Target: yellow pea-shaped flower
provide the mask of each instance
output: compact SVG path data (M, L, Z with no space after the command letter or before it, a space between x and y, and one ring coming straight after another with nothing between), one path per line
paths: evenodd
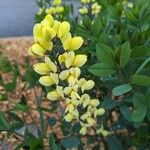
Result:
M86 127L82 127L79 132L81 135L86 135L87 131L87 128Z
M53 47L53 43L50 41L48 41L44 38L38 38L38 42L39 42L41 46L47 50L51 51Z
M56 20L54 20L54 24L52 28L53 28L53 29L56 33L57 34L58 34L59 26L60 26L60 22Z
M59 78L63 81L67 79L68 78L70 73L69 74L69 70L65 70L63 71L59 74Z
M60 95L56 92L58 91L51 91L53 92L49 92L47 95L47 98L52 101L55 101L59 99L60 97Z
M82 45L83 43L83 39L80 37L75 37L71 39L71 43L70 47L71 45L71 50L75 50L79 49Z
M60 24L58 32L58 37L61 38L65 35L69 33L70 29L70 24L66 21L64 21Z
M83 93L85 90L89 90L93 88L95 84L94 81L90 80L89 80L85 82L81 89Z
M57 13L62 13L64 11L64 7L60 6L57 6L56 9Z
M46 14L47 14L51 15L56 13L56 9L54 7L50 7L52 8L46 9Z
M61 63L65 62L65 60L66 60L68 55L66 54L68 53L63 53L65 54L59 55L58 59L60 64L63 64Z
M96 113L96 115L100 116L104 114L105 113L105 109L101 108L97 109L95 113Z
M61 4L61 0L53 0L53 5L56 6L60 5Z
M67 80L69 84L69 86L71 86L75 84L76 82L76 78L74 76L70 75Z
M83 66L86 62L87 60L87 56L85 55L76 55L74 60L72 64L72 66L79 67Z
M100 103L98 99L91 99L90 104L91 106L96 107L100 104Z
M33 34L35 39L36 39L42 36L42 25L38 23L34 25L33 30Z
M50 70L47 64L43 63L38 63L33 66L36 73L37 72L39 74L44 75L49 74Z
M80 76L81 72L80 68L76 67L74 68L72 68L69 70L71 75L77 78Z
M44 55L46 51L44 48L37 43L35 44L31 47L31 50L30 48L28 53L30 54L42 56L44 56ZM30 53L30 52L31 52L32 53Z
M73 119L73 115L70 113L67 114L67 116L66 114L64 118L66 122L71 122Z
M42 28L42 33L43 37L47 40L51 40L52 39L56 36L56 32L51 28L47 26L46 26Z
M63 46L65 50L75 50L79 49L82 45L83 43L83 39L80 37L73 37L75 38L68 39L64 41Z
M54 23L54 19L53 19L52 15L46 15L44 20L46 23L45 22L44 26L49 25L47 26L52 27ZM48 22L47 23L47 21L48 21ZM41 23L42 25L42 22Z
M51 78L55 84L58 84L59 82L58 74L52 73L50 73Z
M71 50L68 54L67 59L66 57L65 64L68 69L72 64L75 58L75 53L72 51Z
M53 71L55 74L57 71L57 66L53 63L49 57L45 57L45 63L47 64L51 71Z
M41 76L39 80L40 84L41 84L45 86L50 86L54 84L55 84L51 77L49 76L42 76L42 78Z
M87 121L89 126L94 126L92 125L96 122L95 121L94 119L90 117L91 118L87 118Z
M80 15L81 14L87 14L88 13L88 9L85 7L81 8L79 10Z

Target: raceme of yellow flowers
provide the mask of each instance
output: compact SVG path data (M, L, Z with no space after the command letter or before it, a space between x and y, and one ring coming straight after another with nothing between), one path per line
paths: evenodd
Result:
M49 8L46 9L46 13L49 14L53 15L62 13L64 11L64 7L62 6L61 5L62 0L53 0L52 4L53 2L53 7Z
M81 72L80 68L85 64L87 60L87 56L83 54L76 54L76 50L77 50L82 46L83 42L82 37L77 36L73 38L70 32L70 24L66 21L61 22L53 19L52 15L47 15L44 20L40 23L36 24L33 29L33 32L35 43L28 51L29 56L30 55L44 58L44 61L34 65L34 69L37 73L41 75L39 81L42 85L47 86L51 86L52 90L48 92L47 97L49 100L54 101L64 102L66 106L64 113L64 118L66 122L76 121L80 122L81 128L80 133L84 136L87 132L88 128L96 126L97 117L103 115L105 111L103 108L100 108L100 102L98 99L91 97L87 92L92 89L95 85L94 81L90 80L86 80L85 78L80 78ZM104 132L103 128L97 130L99 134Z
M94 1L96 0L82 0L80 1L82 5L83 6L79 9L79 13L83 15L86 14L91 13L92 15L96 15L100 12L101 8L101 6L96 2ZM89 12L90 11L92 12Z

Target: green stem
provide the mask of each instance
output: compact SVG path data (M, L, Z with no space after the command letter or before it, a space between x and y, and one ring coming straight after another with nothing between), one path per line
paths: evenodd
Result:
M138 74L145 66L150 60L150 58L149 56L137 70L135 73L136 74Z

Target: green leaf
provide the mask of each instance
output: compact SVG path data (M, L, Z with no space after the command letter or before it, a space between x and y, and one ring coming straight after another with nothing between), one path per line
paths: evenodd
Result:
M120 141L114 136L109 136L107 137L106 138L106 142L108 146L108 150L123 150L123 147Z
M113 68L110 64L102 63L98 63L93 65L88 69L89 72L97 76L102 77L106 77L115 73L117 71L114 69Z
M134 122L142 122L147 112L147 108L149 103L148 102L144 95L142 94L134 94L133 98L133 102L135 109L136 110L132 113L131 118L131 120Z
M131 120L134 122L142 122L145 117L145 116L147 112L147 107L143 106L139 107L137 108L139 109L137 109L133 112L131 116Z
M113 89L112 92L114 96L119 96L124 94L127 93L132 90L132 86L129 84L124 84L119 86L118 86Z
M56 143L54 133L51 133L49 136L49 146L51 150L58 150L58 147Z
M114 100L112 100L108 98L104 98L104 99L101 105L104 109L109 110L111 110L112 109L118 105L118 102Z
M132 112L130 110L128 106L124 105L120 107L120 110L122 114L128 121L129 122L131 122L131 116Z
M77 148L80 143L80 141L77 137L73 136L62 140L61 143L62 144L64 148L69 149L73 148Z
M95 36L99 36L100 32L102 27L101 16L97 16L95 20L94 18L94 23L93 21L91 29L92 31Z
M0 101L7 101L8 99L8 94L7 93L3 93L1 94L0 95Z
M9 124L5 118L5 117L1 111L0 114L0 130L6 130L10 129L10 125Z
M110 65L115 66L114 52L113 51L110 47L104 44L100 43L96 45L96 53L98 60L102 62L103 63L112 64Z
M12 82L5 85L5 87L6 91L9 92L13 91L16 87L16 84Z
M125 7L124 10L125 14L127 17L129 19L134 22L135 22L139 21L137 19L132 12L128 7Z
M120 66L123 67L129 62L130 56L130 47L129 42L124 43L121 47L120 52Z
M0 85L3 86L5 85L1 74L0 75Z
M131 57L135 58L140 57L144 57L148 55L149 53L150 55L150 49L148 47L144 46L139 46L137 47L136 47L131 50L132 52L131 53Z
M24 112L28 112L30 108L28 105L24 105L17 103L14 109L17 110Z
M136 74L135 74L130 77L130 81L133 85L134 84L142 86L145 86L150 85L150 77Z

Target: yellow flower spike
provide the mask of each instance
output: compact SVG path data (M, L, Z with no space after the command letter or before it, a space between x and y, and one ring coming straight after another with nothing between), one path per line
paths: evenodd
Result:
M45 62L49 67L51 70L52 71L55 73L57 72L57 66L53 63L49 57L45 57Z
M49 76L42 76L42 78L41 76L39 80L40 84L41 84L45 86L50 86L54 84L55 84L51 77Z
M91 99L90 104L91 106L96 107L100 104L100 103L98 99Z
M95 124L95 120L94 119L90 117L91 118L87 118L87 121L89 126L93 126Z
M53 5L56 6L60 5L61 4L61 0L53 0Z
M71 75L77 78L80 76L81 72L80 68L76 67L74 68L72 68L68 71L70 71Z
M87 60L87 56L85 55L76 55L74 60L72 64L72 66L79 67L83 66L86 62Z
M51 51L53 47L53 43L50 41L45 40L47 39L42 38L38 38L38 41L42 47L43 47L47 50Z
M86 135L87 131L87 128L86 127L82 127L79 132L81 135Z
M47 26L46 26L42 28L42 33L43 37L47 40L51 40L52 39L56 36L56 32L51 28Z
M70 24L66 21L64 21L60 24L58 32L58 37L60 38L69 33L70 29Z
M79 13L83 15L88 13L88 9L85 7L79 9Z
M65 70L63 71L59 74L59 78L63 81L67 79L69 76L69 70Z
M58 74L52 73L50 73L51 78L56 85L58 85L59 81Z
M42 37L42 25L38 23L39 24L35 24L33 28L33 33L35 41L37 41L37 39Z
M43 63L38 63L33 66L36 73L37 72L38 74L45 75L50 73L50 70L47 64Z
M75 85L75 84L77 80L74 76L70 75L67 80L69 84L69 86L71 86Z
M67 116L66 114L64 118L66 122L71 122L73 119L73 115L70 113L67 114Z
M44 55L46 51L43 47L36 43L37 44L35 44L31 47L30 51L32 51L32 55L33 54L41 56L45 56ZM30 55L30 52L29 53Z
M83 93L85 90L89 90L93 88L95 84L94 81L90 80L89 80L85 82L81 89Z
M67 59L66 57L65 64L68 69L72 64L75 58L75 53L72 51L71 50L68 54Z
M47 95L47 98L52 101L55 101L59 99L60 97L60 95L56 92L58 91L51 91L53 92L49 92Z
M60 21L54 20L54 24L52 28L53 28L53 29L56 33L57 35L58 33L59 28L60 24Z

